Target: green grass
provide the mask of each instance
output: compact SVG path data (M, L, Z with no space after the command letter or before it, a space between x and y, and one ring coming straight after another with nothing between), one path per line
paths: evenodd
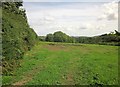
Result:
M116 46L95 45L84 44L80 44L60 43L51 43L41 42L34 46L33 49L25 54L23 60L21 60L21 67L17 69L13 72L13 76L3 76L3 84L13 84L17 82L19 82L17 84L36 85L73 85L71 84L88 85L92 84L101 85L116 85L118 80L118 47Z

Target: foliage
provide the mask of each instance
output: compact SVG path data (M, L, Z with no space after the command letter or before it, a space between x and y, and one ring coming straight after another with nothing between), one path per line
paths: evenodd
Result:
M45 41L46 37L44 36L38 36L39 40L41 41Z
M104 34L99 36L89 37L81 37L83 36L79 37L73 37L69 36L64 33L60 31L58 31L53 34L47 34L46 38L41 40L42 41L46 40L44 41L54 42L62 42L77 43L81 43L90 44L94 44L109 45L114 45L119 46L120 44L119 40L120 42L120 33L119 32L115 30L115 35L114 32L112 32L108 34Z
M56 31L58 32L54 32L54 34L47 34L46 38L45 39L46 41L53 42L74 42L74 39L71 37L60 31Z
M120 42L120 33L119 32L115 30L115 35L114 33L104 34L99 36L89 37L73 37L77 40L75 41L79 43L92 44L97 44L110 45L115 45L119 46L120 44L119 40Z
M54 36L51 34L47 34L46 38L44 39L47 41L53 42L54 40Z
M67 42L67 35L64 33L60 31L59 31L57 32L56 32L52 35L54 35L54 42Z
M16 61L18 61L18 59L22 58L23 55L26 51L31 49L34 44L35 44L37 40L37 36L35 32L30 28L27 22L26 15L25 17L25 12L23 11L22 13L19 9L19 6L22 6L22 2L4 2L2 5L2 42L3 46L2 44L3 49L2 53L3 57L3 65L7 64L5 62L9 63L7 65L9 66L4 66L5 70L3 70L3 73L7 73L8 67L11 68L9 67L13 68L10 66L11 64L15 66L15 64L17 67L18 62ZM16 62L12 63L12 61L15 61L17 62L16 65L15 63Z
M26 18L25 10L20 10L19 8L23 6L22 3L24 2L4 2L2 3L2 7L4 10L8 10L10 12L21 15Z
M120 36L120 31L119 33L116 29L115 32L115 34L116 36Z

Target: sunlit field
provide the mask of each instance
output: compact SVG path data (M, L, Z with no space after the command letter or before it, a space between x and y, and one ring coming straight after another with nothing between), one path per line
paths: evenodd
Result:
M41 42L34 46L32 50L27 52L24 56L23 60L21 60L21 67L17 68L13 73L13 76L3 76L3 84L6 85L10 84L13 85L59 85L84 85L116 85L118 80L118 47L116 46L95 45L93 44L91 45L85 44L57 43Z

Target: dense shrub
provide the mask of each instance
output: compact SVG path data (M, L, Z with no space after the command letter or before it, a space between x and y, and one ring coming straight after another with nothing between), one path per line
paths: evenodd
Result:
M37 40L37 36L35 32L30 28L27 22L26 15L25 16L25 11L21 11L20 12L19 7L22 6L22 2L6 2L2 3L2 54L3 58L2 56L3 63L2 61L3 69L3 73L7 73L6 74L13 69L13 66L18 66L19 64L18 60L22 58L25 52L31 49L34 44L35 44Z

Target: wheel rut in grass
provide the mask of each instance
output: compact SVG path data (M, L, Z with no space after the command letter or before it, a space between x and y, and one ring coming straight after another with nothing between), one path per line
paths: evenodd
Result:
M24 78L12 84L13 85L24 85L28 82L31 81L34 76L39 72L44 69L44 66L40 67L36 67L30 71L30 72L25 74L23 77Z
M68 73L66 77L66 79L65 83L71 85L75 84L74 83L74 81L72 73Z
M76 65L77 67L77 61L79 61L79 58L71 58L69 62L69 66L70 65L68 69L67 70L67 74L66 72L65 78L63 82L63 85L75 85L75 72L77 72L78 71Z

